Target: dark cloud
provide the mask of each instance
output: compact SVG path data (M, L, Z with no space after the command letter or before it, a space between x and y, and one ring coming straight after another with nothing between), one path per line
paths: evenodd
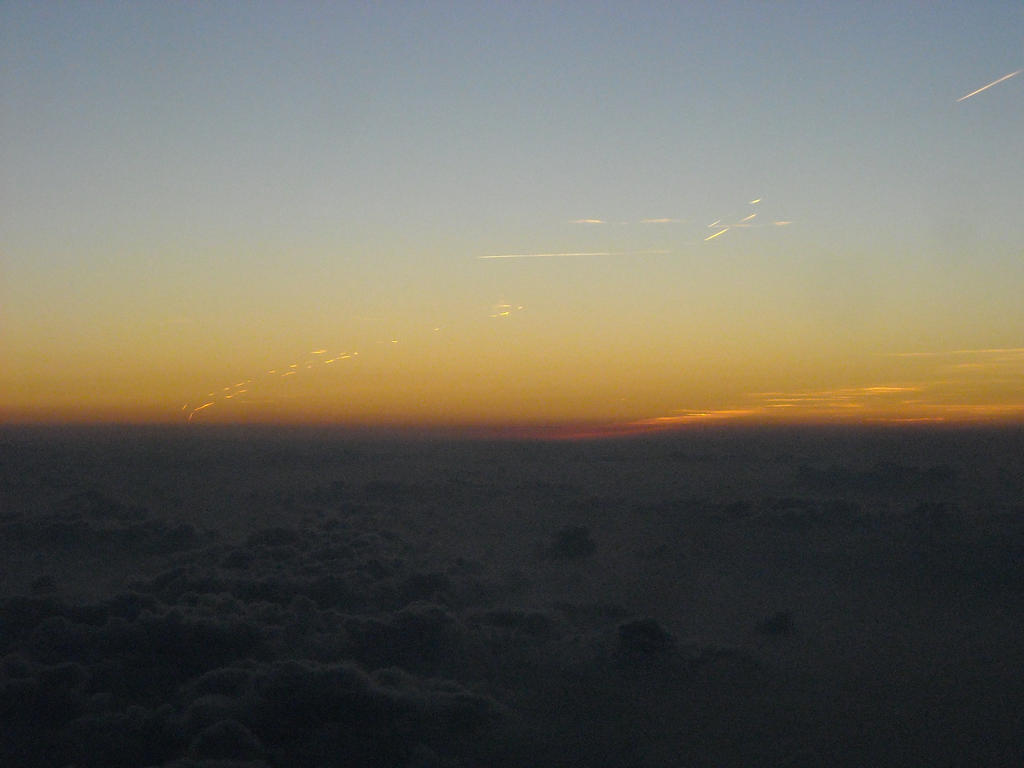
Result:
M260 742L246 726L234 719L225 719L208 726L199 732L190 743L189 750L190 755L197 758L222 759L257 758L265 752Z
M100 461L82 450L49 466L46 451L16 455L0 465L0 577L0 765L262 768L349 766L565 766L930 764L947 755L960 764L997 764L1019 744L1011 732L1024 690L1015 656L1024 533L1013 454L968 473L957 456L840 452L709 437L707 445L666 442L572 446L502 446L441 447L366 448L326 443L255 445L247 455L265 463L239 476L238 442L203 442L168 450L150 479L162 492L125 484L137 445ZM184 501L183 474L200 486L198 500Z
M151 518L145 509L124 503L97 490L91 489L62 498L46 513L31 516L11 515L0 523L0 535L33 547L84 554L96 558L108 553L120 553L130 549L142 554L164 554L193 549L209 542L216 535L209 531L201 531L189 523L171 523Z
M545 552L550 558L565 559L580 559L592 555L596 549L596 545L592 538L590 530L586 526L572 525L561 528L553 537Z
M792 633L795 629L795 623L791 612L787 611L778 611L767 617L758 621L755 626L756 631L762 634L769 635L787 635Z
M635 620L621 624L618 628L618 652L625 655L636 655L663 654L669 652L673 646L673 637L657 621L651 618Z

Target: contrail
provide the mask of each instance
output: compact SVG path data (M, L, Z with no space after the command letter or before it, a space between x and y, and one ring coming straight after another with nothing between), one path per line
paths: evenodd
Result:
M505 254L480 256L476 258L483 260L498 259L533 258L568 257L622 256L635 255L664 255L672 252L668 250L643 250L639 251L615 251L593 252L569 252Z
M705 242L709 241L723 234L728 231L731 227L725 227L725 228L703 239Z
M194 415L198 412L214 405L214 402L208 402L192 410L189 414L187 419L188 423L191 423Z
M1005 75L957 99L956 102L958 103L963 101L994 86L1019 74L1024 70L1018 69L1018 70Z

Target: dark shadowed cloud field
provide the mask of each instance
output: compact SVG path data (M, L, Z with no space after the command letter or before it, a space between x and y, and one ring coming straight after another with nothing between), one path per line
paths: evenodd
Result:
M940 431L920 427L895 430L706 430L668 437L554 443L376 439L320 430L64 429L4 430L0 445L0 763L14 766L248 766L822 766L1013 765L1024 749L1022 647L1024 531L1022 437L1018 430Z

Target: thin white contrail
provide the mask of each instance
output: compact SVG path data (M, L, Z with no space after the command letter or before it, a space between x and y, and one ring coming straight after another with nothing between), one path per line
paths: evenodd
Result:
M480 256L476 258L483 260L496 259L537 258L567 257L625 256L634 255L664 255L672 252L668 250L642 250L640 251L614 251L592 252L569 252L535 253L503 254Z
M995 80L961 97L956 100L957 103L961 102L994 86L1019 74L1024 70L1019 69Z

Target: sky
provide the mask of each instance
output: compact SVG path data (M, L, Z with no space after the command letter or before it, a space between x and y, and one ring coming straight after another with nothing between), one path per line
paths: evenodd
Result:
M304 423L438 427L539 428L608 434L708 423L1024 421L1024 132L1024 72L968 94L1024 67L1024 4L992 3L39 3L0 3L0 422Z

